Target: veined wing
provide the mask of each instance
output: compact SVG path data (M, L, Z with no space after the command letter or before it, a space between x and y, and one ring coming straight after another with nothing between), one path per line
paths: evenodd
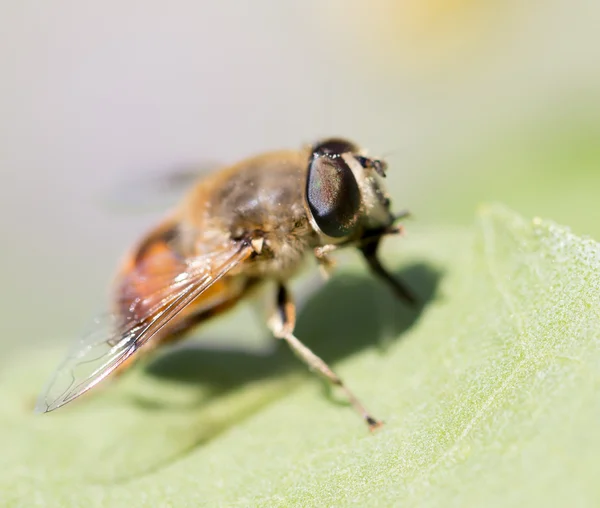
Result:
M249 244L232 242L228 247L216 252L183 261L177 266L169 265L168 273L154 273L150 275L143 270L134 270L125 281L125 287L147 282L150 276L161 282L158 289L150 294L134 299L126 310L107 315L95 321L90 332L77 341L40 396L36 406L36 412L45 413L56 409L73 400L95 386L150 340L189 304L237 265L251 256L253 249Z

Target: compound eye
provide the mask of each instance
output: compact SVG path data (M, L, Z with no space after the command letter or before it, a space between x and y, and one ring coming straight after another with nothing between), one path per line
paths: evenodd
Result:
M356 228L358 221L361 204L360 189L352 171L342 157L330 157L325 155L313 157L309 165L306 192L306 197L310 211L315 222L323 233L334 238L342 238L350 235Z
M319 155L340 155L348 152L355 153L359 151L359 147L350 141L340 138L331 138L321 141L313 146L313 153Z

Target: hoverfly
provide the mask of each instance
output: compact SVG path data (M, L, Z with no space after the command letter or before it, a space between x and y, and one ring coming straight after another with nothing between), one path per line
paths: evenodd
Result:
M109 314L95 322L91 333L78 342L57 370L37 403L37 412L50 412L82 395L112 373L126 369L139 354L180 338L194 326L233 307L267 281L275 281L277 290L273 296L274 310L267 324L275 338L284 340L307 366L344 391L351 404L372 431L381 425L329 366L295 336L295 304L286 284L302 267L305 260L311 256L326 270L333 266L329 255L340 248L354 247L359 249L373 273L390 286L396 295L409 303L416 302L411 292L382 266L377 255L381 239L387 235L402 233L402 227L395 224L408 213L393 214L383 183L387 166L384 160L370 157L353 142L338 138L329 138L297 150L275 151L255 156L201 178L172 212L134 246L118 270Z

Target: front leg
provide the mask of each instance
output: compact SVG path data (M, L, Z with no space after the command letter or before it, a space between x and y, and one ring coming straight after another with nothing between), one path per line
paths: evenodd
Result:
M377 253L382 236L380 236L360 247L360 249L372 272L388 285L395 294L397 296L413 306L417 304L418 300L406 286L399 280L394 277L382 264L378 257Z
M330 244L314 248L314 254L318 264L321 274L325 280L329 279L335 267L335 261L329 257L329 253L334 252L337 248L337 246Z
M372 272L391 288L395 295L413 306L417 304L418 300L406 286L399 280L394 277L382 264L378 256L378 248L383 237L390 235L402 235L404 231L402 225L397 225L373 231L361 238L359 245L354 244L360 250L368 264ZM314 255L325 278L328 278L334 266L334 262L329 258L329 254L348 244L328 244L314 249ZM407 216L409 212L401 212L394 220Z
M383 423L372 416L363 405L344 383L340 377L319 357L315 354L297 338L293 334L295 326L296 317L295 306L289 293L284 285L280 284L278 288L276 309L268 324L275 337L286 341L293 351L311 370L315 371L332 384L341 388L344 392L352 405L366 423L371 431L380 427Z

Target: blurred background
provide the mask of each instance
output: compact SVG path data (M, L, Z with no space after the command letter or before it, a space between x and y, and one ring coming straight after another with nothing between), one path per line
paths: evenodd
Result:
M175 167L205 160L228 162L268 149L294 147L323 135L348 136L390 160L389 183L398 208L410 207L417 219L409 227L471 224L479 202L501 201L527 216L540 215L571 226L578 233L600 237L598 194L600 190L600 4L592 1L442 0L363 1L331 0L224 2L106 0L99 2L21 0L0 3L0 203L2 303L0 329L4 349L51 341L66 342L104 302L108 281L121 254L160 214L160 207L150 213L115 213L103 198L116 188L126 197L133 181Z

